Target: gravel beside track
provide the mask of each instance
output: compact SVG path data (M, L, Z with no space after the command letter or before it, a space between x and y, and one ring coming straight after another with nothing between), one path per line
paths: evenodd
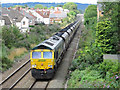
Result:
M19 82L19 80L25 76L25 74L27 74L29 70L30 72L30 62L26 63L28 64L24 63L26 64L20 69L18 69L18 71L14 74L9 76L11 77L6 80L4 80L6 81L2 83L2 88L12 88L15 84Z
M0 74L0 77L2 77L2 81L3 80L8 77L8 75L12 74L12 73L24 63L28 60L29 60L29 54L28 54L26 55L22 58L22 59L15 63L14 63L13 67L12 67L8 70Z

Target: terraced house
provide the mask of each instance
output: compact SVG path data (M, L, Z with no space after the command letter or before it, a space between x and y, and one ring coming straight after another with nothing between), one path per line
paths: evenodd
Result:
M10 21L9 25L15 25L19 28L21 32L25 32L29 31L29 21L28 17L25 16L20 13L19 11L11 9L12 8L2 8L2 17L8 18L6 19L4 19L5 21L6 24L8 19L10 19L8 20Z
M57 7L56 7L54 11L50 13L50 24L53 24L55 22L61 23L61 20L66 17L67 17L67 13L69 13L62 10L64 9Z

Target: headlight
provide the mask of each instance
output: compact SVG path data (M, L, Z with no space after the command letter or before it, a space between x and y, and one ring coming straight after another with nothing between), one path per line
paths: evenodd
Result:
M52 65L48 65L48 67L52 68Z
M37 65L32 65L32 68L35 68L36 66Z

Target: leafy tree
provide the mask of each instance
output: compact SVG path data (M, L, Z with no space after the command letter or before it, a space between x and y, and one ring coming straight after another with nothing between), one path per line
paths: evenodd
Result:
M117 45L115 45L119 42L117 42L118 40L117 36L114 36L114 32L112 31L112 27L114 27L110 20L106 20L102 21L97 24L96 31L96 39L97 37L96 42L101 48L102 46L103 52L104 53L108 53L106 54L111 53L116 53L117 46L116 48Z
M11 25L9 28L6 26L5 25L2 29L2 34L3 42L5 43L5 47L6 45L9 49L10 48L16 45L18 41L23 39L23 35L20 33L19 29L15 26L12 27Z
M68 2L64 4L63 7L65 9L73 10L77 10L77 4L76 4L72 2Z
M111 26L110 32L112 33L112 37L110 36L109 38L113 40L111 42L113 43L111 43L115 50L116 50L116 54L117 52L120 53L120 52L118 52L120 49L119 50L120 38L120 29L119 31L120 24L119 23L120 15L119 11L120 13L120 7L119 9L120 3L120 2L103 2L99 4L102 4L102 8L104 12L104 15L105 16L101 17L100 21L104 20L104 19L108 18L111 23L112 23L112 28Z
M36 4L34 7L35 9L40 8L38 9L43 9L44 7L44 6L40 4Z
M46 5L44 8L45 9L47 9Z
M70 11L68 14L68 16L76 16L76 13L74 11Z
M96 17L96 22L97 20L97 6L95 5L89 5L85 11L84 17L85 19L84 24L86 25L90 23L91 21L92 19L93 21L93 17Z
M48 9L54 9L54 7L52 6Z
M63 7L63 5L58 5L55 7Z
M25 8L29 6L27 4L23 5L25 6Z

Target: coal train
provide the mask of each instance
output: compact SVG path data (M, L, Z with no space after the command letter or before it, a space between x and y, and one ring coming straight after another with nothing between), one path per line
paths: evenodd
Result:
M48 39L39 44L32 49L30 53L31 67L31 72L32 76L36 79L51 79L54 75L58 67L58 66L62 59L61 59L66 51L68 47L76 32L80 25L80 20L78 20L70 24L66 27L58 32Z

